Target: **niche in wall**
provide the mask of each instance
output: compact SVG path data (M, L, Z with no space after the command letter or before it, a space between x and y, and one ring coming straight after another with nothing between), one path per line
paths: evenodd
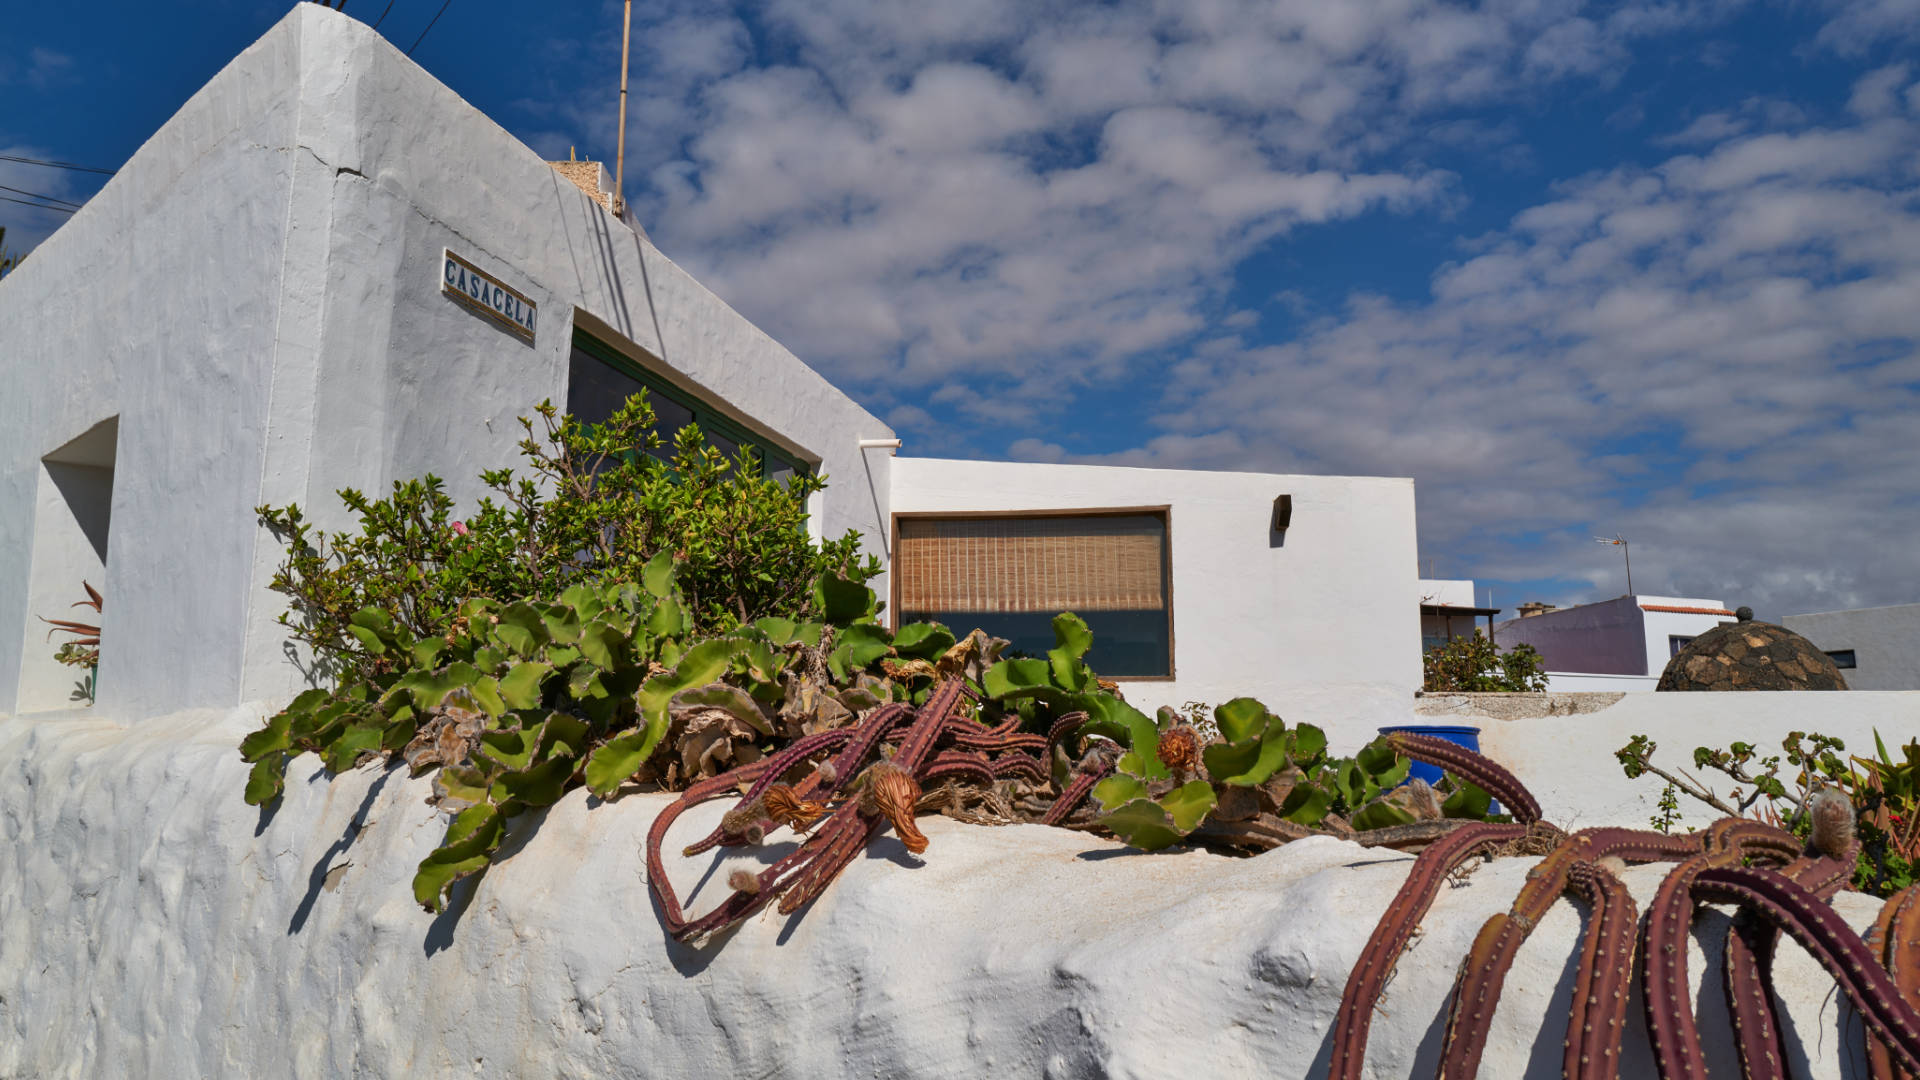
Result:
M104 614L73 604L87 598L83 582L105 593L118 422L115 416L97 424L41 458L36 499L27 612L16 711L22 713L87 705L94 699L93 675L88 669L60 664L53 658L60 644L74 636L51 628L41 617L104 625ZM111 646L103 634L103 660Z

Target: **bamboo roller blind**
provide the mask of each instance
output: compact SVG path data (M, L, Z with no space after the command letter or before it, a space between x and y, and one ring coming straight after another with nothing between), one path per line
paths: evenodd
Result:
M901 518L893 571L898 581L900 611L916 613L1039 612L1159 609L1165 607L1165 519L1157 514L1084 516L939 519Z

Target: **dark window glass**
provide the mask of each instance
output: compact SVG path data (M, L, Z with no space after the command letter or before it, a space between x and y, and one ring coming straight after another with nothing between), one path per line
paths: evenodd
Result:
M807 468L757 439L739 439L727 422L696 400L684 396L684 392L661 386L656 380L637 377L622 359L615 359L605 346L582 335L577 335L571 356L567 411L589 425L605 421L632 395L645 389L656 416L655 430L661 445L651 453L663 460L671 460L676 435L689 424L699 424L707 443L730 459L738 460L743 446L751 448L768 475L783 479Z
M959 635L978 628L1011 641L1010 652L1040 658L1056 645L1051 622L1060 611L1079 614L1094 634L1087 661L1100 675L1162 678L1172 674L1172 631L1167 596L1167 522L1164 514L1113 514L900 519L893 569L902 621L939 621Z
M1669 635L1670 656L1676 656L1689 644L1695 639L1691 636Z
M1856 661L1855 650L1841 650L1829 651L1825 654L1834 662L1836 668L1845 669L1853 669L1857 666Z

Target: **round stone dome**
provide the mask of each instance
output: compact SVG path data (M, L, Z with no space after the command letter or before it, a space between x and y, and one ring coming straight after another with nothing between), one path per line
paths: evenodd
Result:
M1741 621L1716 627L1697 636L1667 664L1656 687L1658 691L1783 690L1847 690L1846 682L1830 658L1804 637L1782 626L1752 620L1751 610L1741 608Z

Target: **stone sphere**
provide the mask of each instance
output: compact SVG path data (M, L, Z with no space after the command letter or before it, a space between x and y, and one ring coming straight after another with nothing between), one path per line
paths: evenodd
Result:
M1802 636L1782 626L1756 621L1741 621L1716 627L1696 637L1667 664L1655 688L1660 691L1781 690L1847 690L1846 682L1830 658Z

